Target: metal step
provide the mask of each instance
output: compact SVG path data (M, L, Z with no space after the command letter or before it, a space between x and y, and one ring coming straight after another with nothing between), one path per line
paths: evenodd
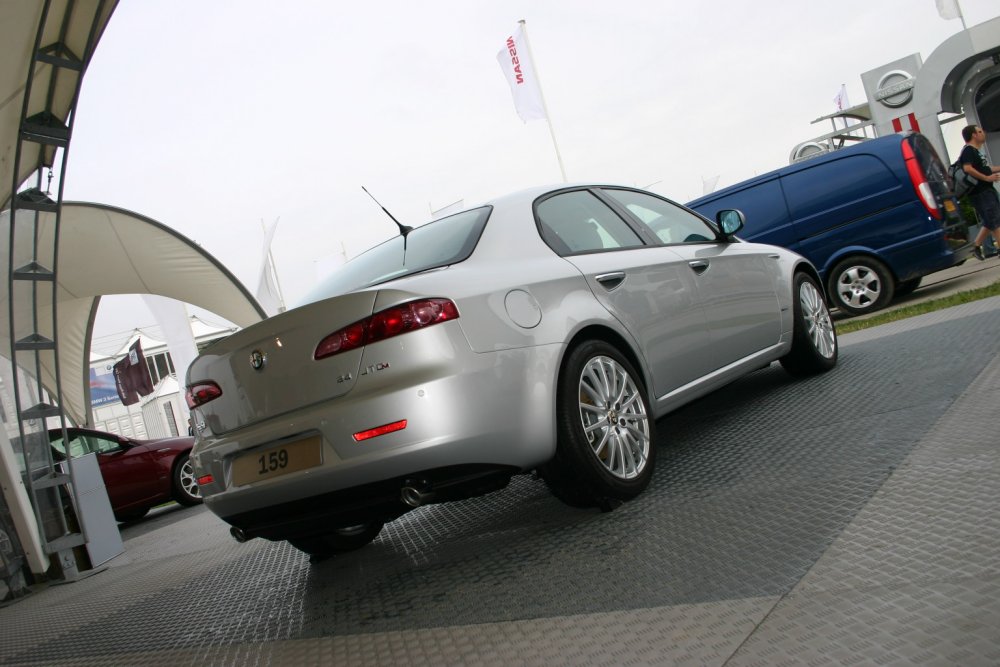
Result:
M15 205L17 209L32 210L44 212L57 212L59 208L59 204L50 198L38 188L29 188L15 194Z
M73 70L78 72L83 70L83 63L67 46L59 41L39 50L36 56L36 61L50 64L56 67Z
M55 473L50 476L42 477L36 480L32 480L32 486L37 489L52 488L67 484L71 481L70 475L62 473Z
M38 143L60 147L66 147L69 142L69 129L63 121L50 112L44 111L24 120L21 126L21 134L23 139Z
M55 341L37 333L32 334L16 341L15 344L15 350L21 351L28 350L55 350Z
M53 281L55 277L54 273L50 270L37 262L33 261L15 270L12 275L15 280L46 281Z
M68 549L85 544L85 539L83 535L78 533L72 533L60 537L48 542L45 546L44 549L47 554L53 554Z
M61 412L60 408L46 403L40 403L22 411L21 416L22 420L40 419L59 416Z

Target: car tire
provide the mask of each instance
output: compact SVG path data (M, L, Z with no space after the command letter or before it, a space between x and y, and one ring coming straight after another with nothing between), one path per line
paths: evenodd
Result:
M174 499L181 505L189 506L201 503L202 499L193 468L189 456L185 454L179 457L174 466L173 481Z
M836 265L829 278L829 292L833 305L840 310L852 315L862 315L882 309L890 302L894 294L894 280L886 265L874 258L860 255L845 259Z
M894 296L898 298L912 293L921 285L922 277L909 280L896 284L894 291Z
M817 283L812 277L803 272L795 273L793 281L793 334L791 350L779 361L787 372L793 375L810 375L827 371L835 367L838 356L838 345L836 333L824 296Z
M288 542L297 549L315 558L320 559L360 549L375 540L385 524L381 522L370 522L341 528L329 533L321 535L289 539Z
M585 342L570 351L560 372L557 391L557 443L555 456L538 470L554 495L567 504L577 507L596 506L607 511L622 501L634 498L648 486L653 473L656 449L653 443L654 424L648 399L641 377L626 358L607 342L595 340Z

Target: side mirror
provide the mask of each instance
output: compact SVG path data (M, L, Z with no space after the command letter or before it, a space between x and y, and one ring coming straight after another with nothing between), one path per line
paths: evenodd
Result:
M716 215L716 221L723 236L730 237L740 231L745 226L745 219L744 215L741 211L734 209L725 209L719 211Z

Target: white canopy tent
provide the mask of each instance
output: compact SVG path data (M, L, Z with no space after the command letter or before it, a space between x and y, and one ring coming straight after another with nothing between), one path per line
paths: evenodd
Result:
M156 294L179 300L215 313L241 327L257 322L265 316L257 301L227 269L193 242L158 222L129 211L94 203L64 203L62 209L56 289L59 362L64 413L77 424L90 424L89 350L93 322L101 296L115 294ZM0 288L0 354L9 358L10 305L8 290ZM31 298L22 298L15 292L13 308L15 323L31 323ZM52 392L55 387L55 369L51 363L42 363L40 384ZM9 234L0 236L0 265L7 269L9 253ZM16 225L30 224L34 212L18 211ZM10 210L0 213L0 229L6 229L10 222ZM30 241L31 234L18 233L18 243ZM52 245L50 240L40 237L38 246L45 247ZM53 332L42 329L39 334L52 338ZM41 233L52 229L53 225L40 225ZM16 331L16 338L32 333ZM46 307L52 304L39 301L39 307Z

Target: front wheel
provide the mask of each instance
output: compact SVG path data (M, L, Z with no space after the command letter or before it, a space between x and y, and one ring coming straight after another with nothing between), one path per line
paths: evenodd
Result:
M828 371L836 365L838 354L838 341L824 297L813 277L801 272L795 275L793 282L793 333L792 348L780 361L785 370L793 375L808 375Z
M189 456L185 454L181 456L174 467L174 477L173 481L174 497L179 504L188 506L198 504L202 502L199 486Z
M315 536L289 539L288 541L291 545L317 559L323 559L337 554L349 552L362 548L374 540L383 528L384 522L369 522L336 529L329 533Z
M854 256L841 261L830 274L829 290L834 306L840 310L852 315L862 315L882 309L892 300L894 289L894 280L888 268L879 260L865 256Z
M629 361L612 346L604 341L595 340L583 343L569 353L560 372L557 391L557 444L555 457L538 470L553 494L569 505L580 507L597 506L607 510L619 502L633 498L643 491L650 482L654 466L653 423L649 402L640 377Z

